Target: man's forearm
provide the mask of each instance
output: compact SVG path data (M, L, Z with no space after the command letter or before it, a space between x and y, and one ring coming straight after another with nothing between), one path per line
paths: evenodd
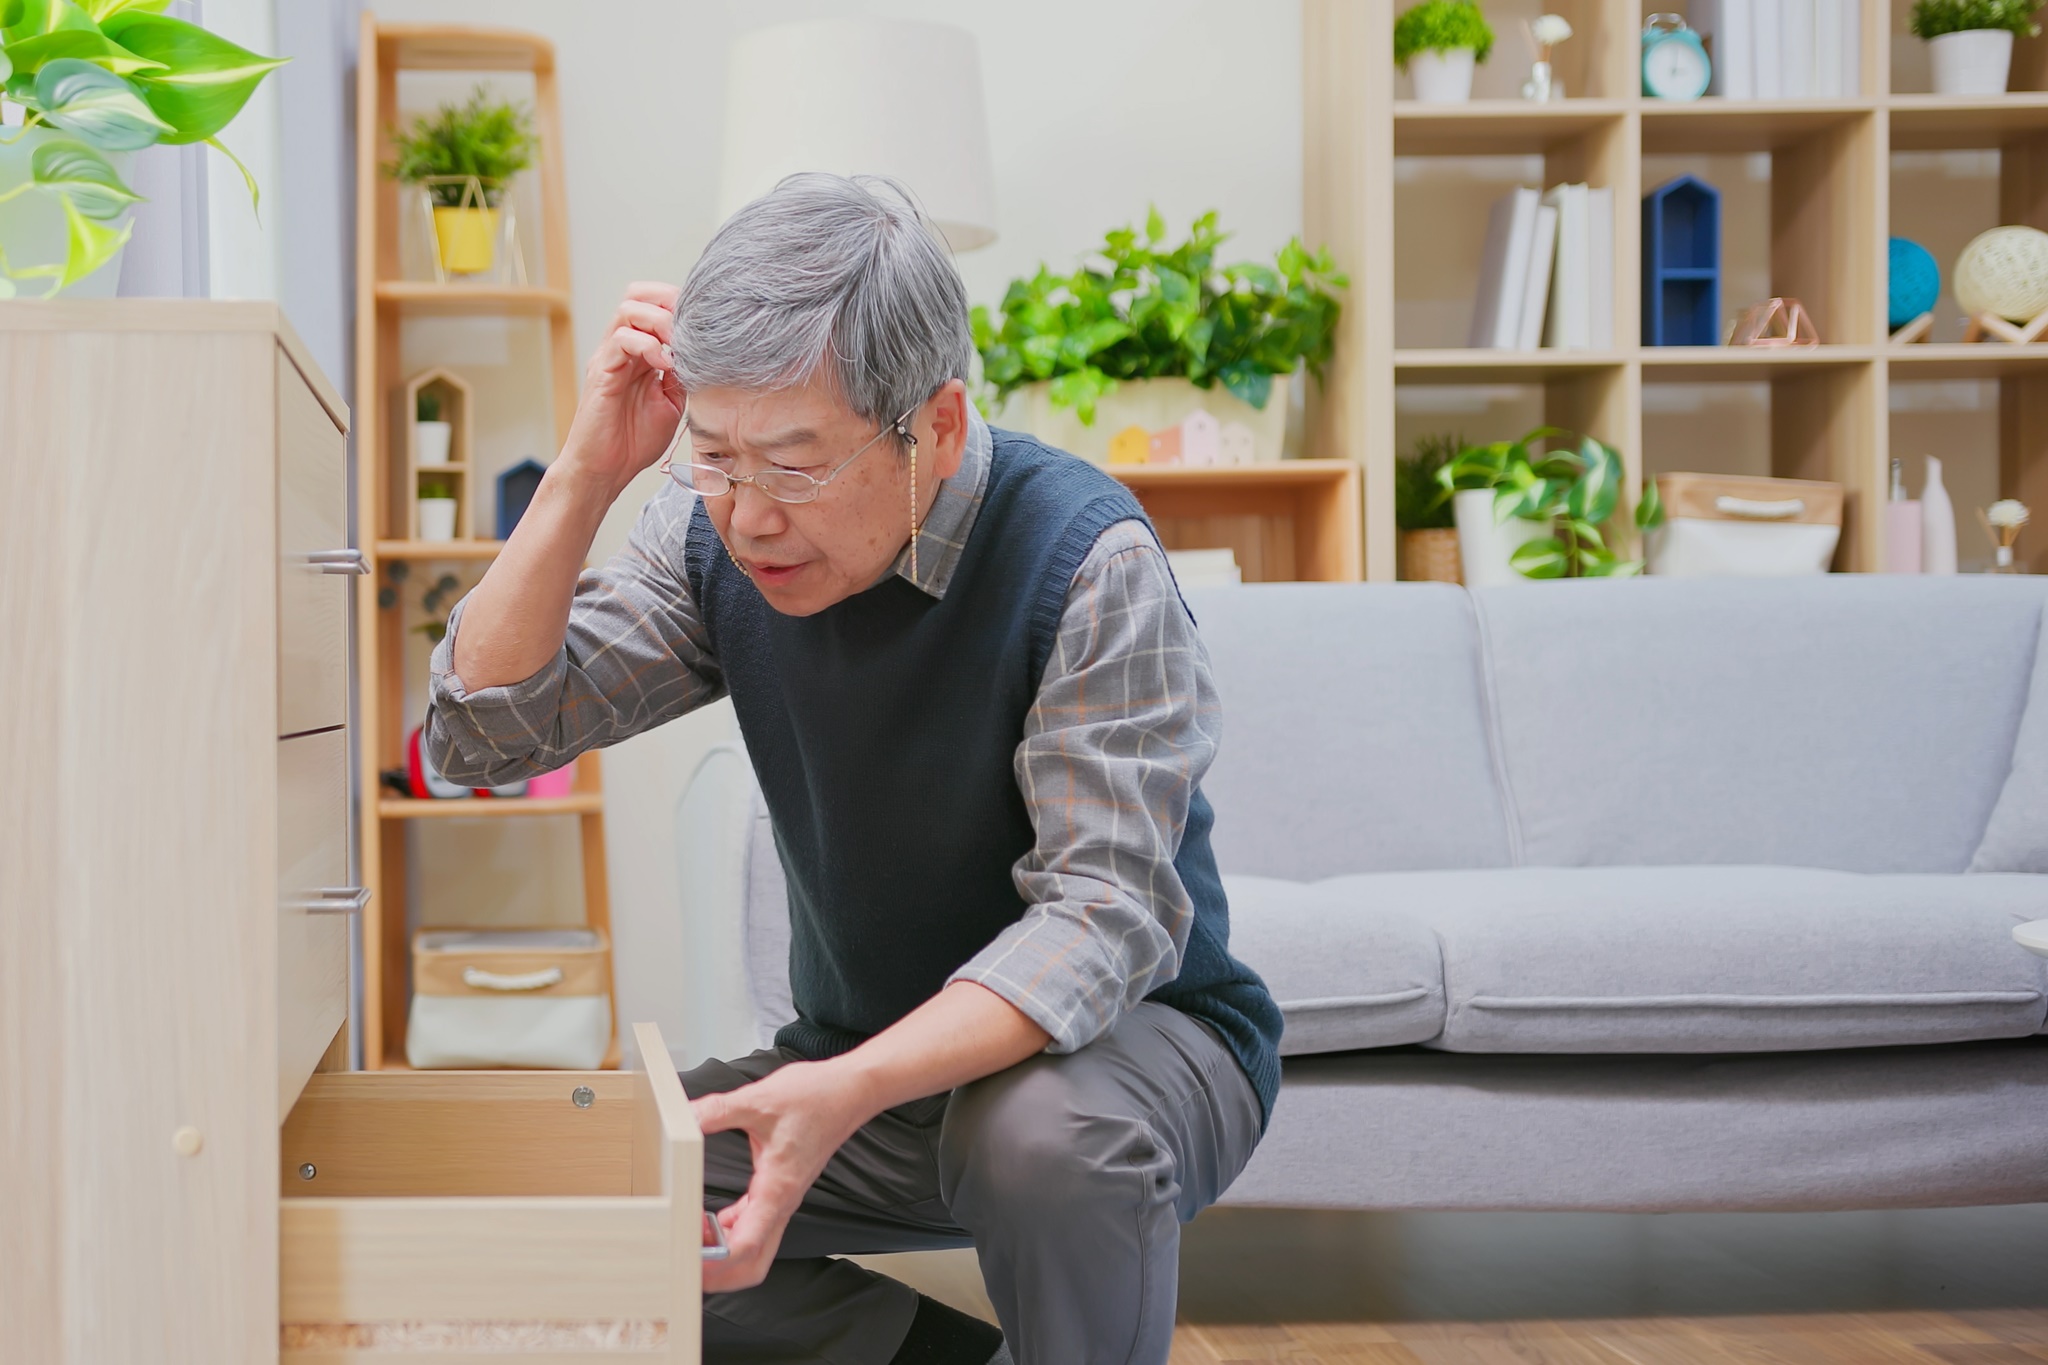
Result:
M454 671L468 692L523 681L548 664L562 647L577 580L615 492L563 459L550 468L511 537L477 587L468 595L454 649Z
M917 1099L949 1090L1006 1069L1044 1050L1051 1035L1001 996L973 982L956 982L883 1032L828 1065L842 1067L857 1075L874 1113Z

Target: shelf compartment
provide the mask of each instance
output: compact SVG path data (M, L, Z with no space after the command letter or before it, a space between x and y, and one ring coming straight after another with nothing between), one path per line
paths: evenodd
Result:
M408 314L445 316L484 315L549 316L566 323L570 310L570 295L564 290L531 287L472 285L445 285L427 281L379 280L374 290L377 303Z
M1890 140L1893 151L1949 150L2000 147L2048 135L2048 93L2024 92L1978 100L1930 95L1895 95L1890 102Z
M1694 347L1645 347L1641 353L1644 383L1677 383L1725 380L1758 380L1810 373L1817 369L1868 363L1876 355L1876 348L1863 346L1823 345L1812 347L1706 346Z
M1642 147L1644 154L1682 154L1773 151L1868 119L1878 104L1869 98L1789 101L1729 101L1709 98L1690 103L1666 103L1647 99L1641 103Z
M1543 154L1564 143L1621 121L1627 106L1621 101L1605 99L1567 99L1543 106L1517 100L1482 100L1460 105L1431 105L1410 100L1398 101L1394 107L1394 148L1396 156Z
M1162 543L1167 549L1231 548L1247 582L1294 581L1356 581L1363 577L1360 470L1352 461L1324 459L1286 461L1217 468L1115 466L1108 471L1129 487L1154 523Z
M566 815L600 814L604 809L601 791L551 798L504 797L457 799L428 799L393 797L380 798L377 805L379 818L390 820L449 818L477 818L496 819Z

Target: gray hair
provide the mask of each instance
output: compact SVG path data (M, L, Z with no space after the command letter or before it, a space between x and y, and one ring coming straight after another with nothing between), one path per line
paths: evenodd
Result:
M767 194L740 209L717 231L680 291L670 340L678 378L686 389L725 386L760 392L803 384L830 358L829 375L842 399L855 413L876 424L888 424L924 403L947 380L967 377L973 353L965 288L945 246L903 185L889 178L808 172L788 176Z

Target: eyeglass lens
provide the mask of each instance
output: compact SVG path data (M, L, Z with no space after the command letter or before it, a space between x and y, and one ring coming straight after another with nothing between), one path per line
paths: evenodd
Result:
M800 503L815 500L821 486L814 478L800 471L770 469L761 471L745 480L772 499L787 503ZM732 491L735 484L728 471L710 465L672 462L669 467L670 476L684 488L702 497L721 497Z

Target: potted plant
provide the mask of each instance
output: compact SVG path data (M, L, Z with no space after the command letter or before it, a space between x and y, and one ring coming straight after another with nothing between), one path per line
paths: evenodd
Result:
M454 424L441 418L441 399L439 394L431 390L422 390L418 395L416 403L415 436L418 465L424 466L444 465L449 462Z
M164 0L0 0L0 109L18 107L21 124L0 134L0 298L14 296L23 280L49 281L47 292L106 297L115 293L119 271L108 270L133 232L126 211L141 198L124 180L131 153L155 144L207 143L234 161L256 203L257 187L249 172L217 139L265 76L285 60L254 54L185 20L162 14Z
M1943 95L1978 96L2004 93L2007 87L2014 35L2038 36L2040 29L2033 19L2045 0L1916 0L1910 15L1910 31L1928 44L1935 92Z
M442 270L451 274L479 274L493 268L502 197L511 178L531 166L538 143L527 106L492 99L486 87L478 84L465 104L443 104L433 117L418 116L408 130L390 132L395 155L383 168L391 178L419 187L431 205L437 255Z
M1544 426L1515 441L1467 447L1436 473L1441 497L1453 500L1465 584L1475 587L1533 579L1633 576L1642 572L1642 560L1624 559L1612 543L1611 521L1618 507L1625 472L1618 452L1592 437L1583 437L1576 446L1542 452L1539 447L1554 440L1570 441L1570 433ZM1647 484L1633 520L1640 530L1653 529L1664 520L1655 485Z
M1339 303L1331 291L1347 285L1325 251L1310 252L1295 238L1279 251L1273 263L1219 264L1216 251L1226 239L1213 210L1196 219L1184 241L1169 245L1165 221L1155 207L1142 232L1126 226L1107 232L1103 246L1071 273L1056 274L1042 264L1033 276L1011 282L998 308L974 307L970 326L982 363L984 397L990 405L1011 404L1007 417L1055 445L1099 462L1106 459L1111 436L1133 425L1152 430L1177 424L1198 408L1251 428L1255 458L1277 458L1285 421L1287 378L1300 367L1319 377L1332 353Z
M450 541L456 538L458 504L456 483L452 478L440 474L420 477L418 488L419 538L424 541Z
M1475 65L1488 59L1494 43L1494 33L1475 0L1425 0L1402 13L1394 23L1395 62L1413 77L1416 100L1426 103L1463 103L1469 101Z
M1461 437L1453 435L1427 435L1416 440L1412 453L1397 460L1395 483L1395 515L1400 538L1401 578L1412 581L1462 582L1458 542L1451 497L1438 483L1438 472L1465 448Z

